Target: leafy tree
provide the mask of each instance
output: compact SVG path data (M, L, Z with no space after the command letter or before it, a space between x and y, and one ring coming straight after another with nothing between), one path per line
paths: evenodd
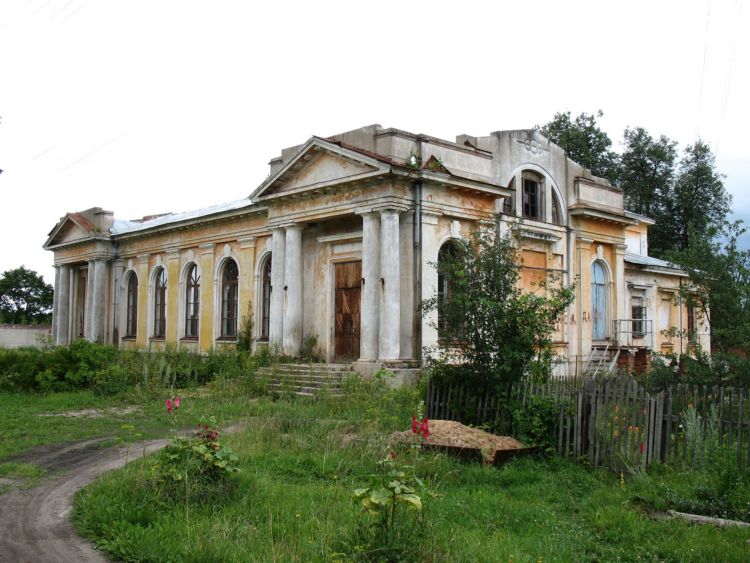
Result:
M674 168L677 155L676 142L663 135L658 139L654 139L644 128L625 128L624 141L625 148L621 157L620 184L624 191L626 209L654 218L660 212L661 200L670 191L674 178Z
M471 382L476 389L492 389L504 391L529 372L537 372L544 376L548 375L552 356L552 335L556 322L573 300L573 291L554 280L543 281L535 292L522 292L519 285L519 256L514 242L509 236L500 236L487 228L475 231L471 240L457 241L455 252L448 254L436 267L447 282L447 295L437 295L423 302L423 312L438 311L440 328L444 336L439 343L435 363L438 372L457 375L464 382ZM457 357L461 360L460 372L451 371Z
M572 120L570 112L556 113L552 120L538 129L543 135L565 150L568 156L576 162L591 170L593 174L605 178L614 184L618 178L619 168L618 155L610 149L612 143L608 135L598 127L596 119L604 115L601 110L594 114L582 113Z
M714 227L700 232L692 231L690 235L690 245L684 250L670 254L670 258L688 272L691 283L682 289L682 297L698 307L702 318L707 321L711 329L712 351L724 351L736 347L747 347L750 342L750 250L743 250L738 247L738 238L747 231L739 220L732 223L726 223L720 231Z
M717 233L723 227L730 210L732 198L723 185L723 176L716 171L714 155L708 145L699 140L695 144L687 146L679 166L679 171L672 194L664 198L665 213L673 218L673 223L665 226L672 229L667 235L673 240L672 250L686 250L691 244L691 234Z
M0 321L13 324L41 324L50 322L53 298L53 289L51 285L44 282L43 277L21 265L19 268L5 271L0 278Z

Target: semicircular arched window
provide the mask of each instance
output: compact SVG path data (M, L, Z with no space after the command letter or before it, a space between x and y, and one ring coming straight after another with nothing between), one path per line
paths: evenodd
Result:
M221 338L236 338L237 333L238 293L238 278L239 274L236 262L232 259L228 259L223 267L222 276L222 282L221 329Z
M197 269L197 265L193 263L189 267L186 278L185 311L185 338L199 338L199 321L200 299L200 277Z
M154 315L153 338L164 338L166 333L166 306L167 280L165 268L159 267L154 277Z
M441 246L438 255L438 264L437 313L438 319L437 326L439 338L444 338L459 337L462 331L460 323L456 323L456 319L452 318L456 316L456 309L450 300L452 296L452 287L450 271L453 269L458 255L458 248L454 241L448 241Z
M125 338L132 338L136 337L137 331L137 318L138 296L138 280L135 273L131 272L128 279L127 289L126 310L126 317Z
M605 340L607 336L608 305L607 294L607 273L605 268L601 261L597 260L592 265L592 285L591 289L592 307L592 340Z
M272 286L272 276L271 265L272 267L271 253L266 257L261 270L261 313L260 340L268 340L270 331L270 310Z

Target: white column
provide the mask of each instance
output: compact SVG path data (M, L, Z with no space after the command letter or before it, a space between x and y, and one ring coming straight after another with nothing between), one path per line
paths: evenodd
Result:
M400 358L400 266L399 239L399 214L397 210L388 209L381 211L381 292L379 338L379 360L395 360Z
M93 318L95 273L95 260L88 260L87 276L86 299L84 318L84 338L92 341L94 340L93 331Z
M284 292L285 246L285 231L279 227L273 230L272 239L272 265L271 269L272 281L269 327L269 345L280 347L282 343L283 327Z
M57 333L58 311L58 289L60 285L60 270L59 266L53 265L55 276L53 290L52 320L52 328L51 332L52 344L57 344Z
M285 239L286 244L284 273L285 279L286 306L284 311L283 330L283 346L285 354L294 357L299 356L302 340L302 310L303 304L302 281L302 226L294 225L286 228Z
M105 260L98 259L90 262L89 275L94 278L93 287L93 294L91 304L91 315L89 320L90 332L90 340L101 343L104 341L105 325L105 307L107 279L107 264Z
M375 212L363 213L362 265L362 273L364 281L362 288L361 321L360 361L373 361L378 359L379 337L379 328L380 274L380 215Z
M69 341L70 313L70 280L71 274L69 265L61 265L59 268L59 279L56 284L55 288L56 302L56 334L55 345L67 345Z
M439 248L438 231L438 215L422 213L421 262L421 299L426 300L436 296L438 287L438 273L435 265L437 261ZM437 311L433 310L422 317L421 332L421 345L423 349L432 347L436 345L438 340L437 325Z

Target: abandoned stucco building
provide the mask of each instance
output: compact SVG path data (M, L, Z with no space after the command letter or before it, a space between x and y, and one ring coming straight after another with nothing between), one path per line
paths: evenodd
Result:
M647 229L652 220L624 210L622 192L567 158L563 150L533 130L499 131L484 137L458 136L454 142L374 125L326 138L313 137L270 161L271 174L248 198L202 210L124 221L99 208L64 215L51 232L44 246L55 253L54 341L62 345L80 337L131 347L174 345L204 351L236 340L242 317L251 310L254 346L275 343L290 355L297 355L305 338L316 337L319 351L330 362L347 361L364 373L385 365L419 365L423 348L438 340L435 318L421 318L418 302L437 293L441 284L434 266L451 240L467 236L480 221L492 221L499 211L501 230L512 233L519 245L524 288L541 292L535 282L553 271L566 282L576 281L576 298L555 334L559 373L580 373L595 353L607 359L597 360L604 367L643 352L686 351L696 338L708 350L709 336L694 312L677 298L686 275L668 263L648 256Z

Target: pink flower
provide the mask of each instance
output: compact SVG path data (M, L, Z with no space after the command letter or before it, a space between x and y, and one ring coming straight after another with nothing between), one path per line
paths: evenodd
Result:
M166 407L168 414L172 415L172 403L171 399L168 398L166 401Z
M419 425L415 416L412 416L411 428L412 432L416 434L420 432Z
M176 409L179 409L180 407L181 400L179 396L176 396L174 399L174 405Z

